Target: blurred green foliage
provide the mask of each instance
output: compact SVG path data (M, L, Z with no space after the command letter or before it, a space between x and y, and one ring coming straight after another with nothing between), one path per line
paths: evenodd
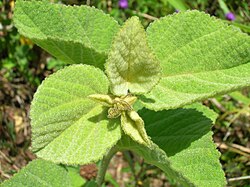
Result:
M13 25L12 14L14 3L13 1L3 1L0 5L1 12L0 13L0 65L1 73L7 80L12 81L17 78L23 79L24 82L28 82L37 86L41 83L38 77L33 77L32 72L29 68L30 62L38 60L36 54L32 49L33 45L29 40L24 38L18 33L16 28Z

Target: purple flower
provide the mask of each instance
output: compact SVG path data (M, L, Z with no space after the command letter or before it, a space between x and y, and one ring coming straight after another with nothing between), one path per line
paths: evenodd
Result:
M225 16L226 16L226 19L230 21L234 21L235 20L235 16L232 12L228 12Z
M119 7L123 9L124 9L128 8L128 0L119 0Z

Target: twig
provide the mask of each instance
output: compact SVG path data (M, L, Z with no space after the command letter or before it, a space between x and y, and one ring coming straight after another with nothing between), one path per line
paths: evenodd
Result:
M12 162L1 150L0 152L1 156L10 164L12 164Z
M224 149L228 149L228 150L242 155L248 158L250 158L250 155L248 151L249 151L247 147L246 149L245 146L243 150L243 146L240 146L236 144L233 144L233 147L232 145L228 145L224 143L216 143L219 148Z
M11 176L5 173L1 170L0 169L0 174L4 177L8 179L12 177Z
M0 154L11 166L12 164L13 169L17 170L18 171L21 169L14 164L13 165L13 161L12 161L1 151L0 150Z
M134 14L138 14L140 16L150 20L157 20L158 18L150 15L148 14L143 13L135 11L133 11Z
M231 144L231 146L242 151L250 154L250 149L246 147L236 144Z
M13 169L16 169L14 170L19 171L21 169L19 168L14 164L12 165Z
M250 176L241 176L243 177L239 177L231 178L227 179L228 181L229 182L241 180L245 180L250 179Z
M241 109L237 109L229 111L228 111L224 113L224 114L219 117L219 120L223 120L225 118L230 114L238 113L240 110Z
M220 104L217 100L218 99L212 98L208 100L215 105L221 112L226 112L226 110L223 105Z
M117 166L116 171L117 182L120 184L123 182L122 179L121 172L122 168L122 164L120 161Z

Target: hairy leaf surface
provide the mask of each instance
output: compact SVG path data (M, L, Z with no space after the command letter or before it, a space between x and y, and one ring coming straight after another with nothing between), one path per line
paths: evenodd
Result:
M146 93L150 91L154 85L158 83L160 76L161 69L158 61L151 52L148 46L146 39L146 33L139 20L137 17L133 17L126 21L124 25L118 34L114 39L113 45L106 64L106 71L109 78L111 82L111 88L113 93L118 96L123 95L127 95L128 91L131 93L136 94Z
M107 51L110 49L113 37L119 29L118 23L108 15L97 9L87 6L67 6L60 4L54 4L44 1L26 1L18 0L15 5L14 20L15 25L21 34L30 39L35 43L59 59L71 64L78 63L84 63L93 65L102 68L107 55Z
M191 104L186 106L183 108L190 109L194 109L199 112L203 113L204 117L205 116L213 122L214 125L218 116L218 112L217 114L214 110L210 109L204 105L203 105L200 103L193 103Z
M250 85L250 39L247 35L232 27L226 25L221 21L211 17L209 15L196 11L189 11L180 13L160 19L151 24L147 30L149 45L161 62L163 70L162 78L158 85L148 94L141 98L145 106L150 109L158 110L181 107L181 106L219 94L224 93Z
M121 116L121 126L125 134L126 134L132 138L135 141L140 144L144 144L144 145L148 146L152 143L146 133L143 120L142 119L138 114L137 112L133 111L129 111L127 112L123 112Z
M10 179L6 181L2 184L0 186L3 187L56 187L68 187L72 186L71 183L69 175L65 168L45 160L38 159L29 163L26 167L22 169Z
M99 160L106 152L110 148L119 140L121 135L120 128L118 121L116 120L109 121L107 118L107 111L99 104L86 97L92 94L108 94L108 80L101 70L87 65L73 65L63 69L48 77L38 89L34 97L31 108L32 142L33 149L39 157L58 163L73 164L85 164Z
M119 143L120 148L125 149L131 149L141 156L145 158L146 161L159 167L165 172L167 176L179 182L183 185L188 187L193 186L208 186L220 187L225 185L225 181L224 174L218 159L220 155L216 149L212 139L212 132L210 131L211 125L211 121L200 113L193 109L179 109L157 112L158 113L144 109L139 112L145 123L145 127L148 134L156 145L149 148L138 144L127 138L123 138ZM208 113L211 118L212 116Z
M169 156L172 166L177 169L188 179L197 186L223 186L225 183L224 173L219 162L219 153L216 149L215 145L212 140L211 121L212 116L209 110L206 112L205 107L201 109L205 111L204 114L209 116L209 118L206 117L201 113L193 109L180 109L157 112L155 112L148 110L142 110L140 114L144 120L146 129L153 142L157 144Z

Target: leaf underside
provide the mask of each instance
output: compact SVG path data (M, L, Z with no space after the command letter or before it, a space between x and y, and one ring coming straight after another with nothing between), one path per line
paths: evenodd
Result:
M28 1L18 0L15 5L14 18L14 23L20 33L26 37L29 38L35 43L59 59L64 61L69 64L82 63L90 64L103 69L103 65L107 56L107 51L110 49L113 37L119 29L118 23L108 15L97 9L87 6L67 6L60 4L55 4L44 1Z
M62 167L48 161L38 159L29 163L26 167L21 170L10 179L6 181L0 185L2 187L52 187L50 186L57 187L68 187L72 186L71 183L69 176L65 168Z
M159 167L165 172L167 176L175 180L185 186L201 186L208 187L212 186L216 187L220 187L225 185L224 173L219 162L219 153L216 149L212 139L212 132L210 131L211 125L211 121L200 113L193 109L179 109L157 112L158 113L144 109L139 112L145 123L145 127L149 136L151 136L152 141L156 144L150 148L136 143L127 137L121 139L118 144L121 149L129 149L143 157L146 161Z
M116 119L111 121L107 119L107 111L99 104L86 97L90 95L98 93L103 94L108 94L108 80L101 70L87 65L72 65L65 68L48 77L38 89L32 102L30 114L31 118L32 134L32 147L38 157L58 163L71 164L85 164L97 161L105 154L107 150L113 146L121 137L119 122Z
M148 46L146 39L146 33L139 20L137 17L132 17L126 21L124 25L120 31L114 39L112 49L109 54L106 65L105 64L107 75L111 82L111 91L116 95L127 95L128 91L134 94L140 94L149 92L158 82L160 78L160 73L161 71L160 64L151 52Z
M140 98L145 107L155 110L161 110L165 109L176 108L220 94L241 88L246 86L250 86L250 39L247 35L232 27L226 25L221 21L209 16L207 14L196 11L188 11L165 17L152 23L147 30L149 45L160 61L163 69L162 78L157 86L154 87L152 91Z

